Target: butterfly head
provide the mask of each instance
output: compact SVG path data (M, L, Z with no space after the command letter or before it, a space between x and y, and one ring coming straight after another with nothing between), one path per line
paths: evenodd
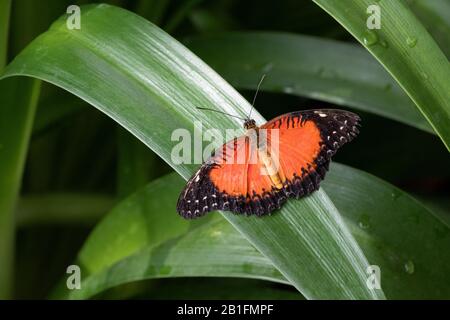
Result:
M247 130L251 129L255 129L257 128L255 120L251 119L249 119L244 122L244 128Z

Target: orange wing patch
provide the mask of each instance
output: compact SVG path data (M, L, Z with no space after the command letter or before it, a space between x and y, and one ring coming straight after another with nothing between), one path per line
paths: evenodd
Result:
M221 149L222 152L217 156L213 157L213 161L219 164L210 170L209 177L214 186L221 192L234 197L246 197L255 194L260 194L267 190L271 189L271 182L269 177L260 173L265 169L255 147L253 149L247 138L242 136L224 145Z
M277 141L271 141L277 139L270 139L271 150L274 150L272 157L276 157L279 164L279 169L288 180L292 180L295 175L301 175L304 170L314 170L317 165L315 161L321 150L321 146L322 140L320 131L316 124L311 119L303 122L291 119L287 116L278 121L266 123L262 128L268 128L269 131L278 130L278 148L273 145ZM269 138L273 137L275 133L269 133ZM292 123L288 126L288 122Z

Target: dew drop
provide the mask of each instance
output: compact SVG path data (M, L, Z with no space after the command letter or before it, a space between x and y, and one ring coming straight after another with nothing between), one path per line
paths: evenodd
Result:
M294 88L291 86L287 86L283 87L283 92L287 94L290 94L294 92Z
M249 263L244 263L243 266L243 271L246 273L252 273L253 269L253 266Z
M388 43L384 40L381 40L380 42L381 46L387 49L389 47Z
M172 267L168 266L161 266L159 269L159 274L162 275L169 275L172 271Z
M375 31L371 30L366 30L363 36L363 41L365 45L370 46L371 46L377 43L378 41L378 37Z
M409 274L413 274L415 270L415 268L414 263L410 260L408 260L404 265L405 272Z
M274 63L267 63L263 65L261 69L261 70L263 73L267 73L271 71L272 70L274 65L272 64Z
M330 69L326 69L323 67L322 67L318 69L317 74L321 77L327 79L333 79L337 77L338 76L336 72L334 70Z
M417 43L417 38L413 37L407 37L406 41L407 45L411 48L415 47Z
M368 214L363 214L362 216L361 214L358 224L361 229L366 229L370 228L370 216L366 215Z
M398 199L401 195L401 194L397 192L393 192L392 191L391 196L394 201Z
M392 84L391 83L387 83L384 87L383 89L386 91L390 91L392 88Z
M211 234L211 236L215 238L218 237L222 236L222 231L218 230L212 230L210 234Z

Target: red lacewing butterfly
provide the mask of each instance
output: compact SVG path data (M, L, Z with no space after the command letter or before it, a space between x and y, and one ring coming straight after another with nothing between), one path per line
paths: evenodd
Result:
M178 200L177 210L181 216L187 219L197 218L215 210L224 210L239 214L263 216L279 208L290 198L300 198L317 190L328 169L331 158L341 146L350 141L359 134L360 117L354 113L336 109L315 109L288 113L275 118L258 127L250 116L245 119L244 128L248 131L243 135L233 139L216 150L213 154L188 181ZM260 144L251 144L250 131L259 139L264 130L266 143L263 152ZM275 155L269 145L277 138L277 149ZM235 161L238 153L244 155L242 161Z

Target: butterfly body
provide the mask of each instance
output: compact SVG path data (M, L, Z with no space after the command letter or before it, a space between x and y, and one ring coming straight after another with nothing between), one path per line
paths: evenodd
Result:
M233 139L217 149L214 153L200 168L188 182L177 203L177 211L185 218L194 218L202 216L210 211L219 210L231 211L238 214L263 216L277 210L290 198L299 198L307 195L318 189L321 181L325 176L332 155L345 143L352 140L358 133L360 118L355 114L347 111L330 109L323 109L293 112L277 117L259 127L254 120L246 120L243 127L248 130L244 135Z

